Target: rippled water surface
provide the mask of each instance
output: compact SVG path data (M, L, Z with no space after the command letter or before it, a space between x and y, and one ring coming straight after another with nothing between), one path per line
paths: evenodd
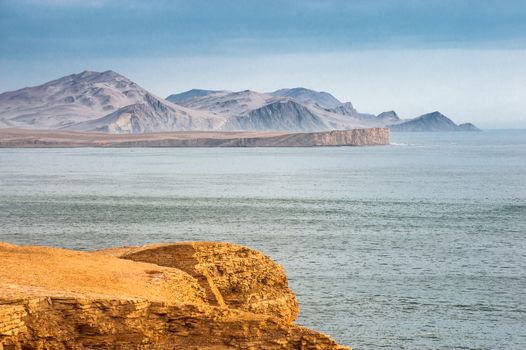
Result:
M480 133L392 134L392 145L379 147L222 149L0 149L0 240L20 244L34 244L86 249L164 241L201 240L231 241L261 250L285 266L301 306L300 323L329 334L340 342L358 349L526 349L526 131L487 131Z

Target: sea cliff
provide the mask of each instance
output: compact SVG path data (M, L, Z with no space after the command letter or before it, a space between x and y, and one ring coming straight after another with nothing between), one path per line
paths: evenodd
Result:
M384 145L389 144L389 128L367 128L365 129L339 130L322 132L302 133L267 132L179 132L135 134L117 134L86 132L73 132L49 130L0 129L0 148L17 147L35 148L52 147L306 147L329 146L355 146Z
M36 349L152 349L207 349L211 350L234 349L350 349L339 345L326 335L294 324L299 309L295 296L289 288L287 279L282 267L263 254L245 247L227 243L191 242L185 243L152 245L141 247L111 249L95 252L84 252L44 247L22 246L0 243L0 350Z

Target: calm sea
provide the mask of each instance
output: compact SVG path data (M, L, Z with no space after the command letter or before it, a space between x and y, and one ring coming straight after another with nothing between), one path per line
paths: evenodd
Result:
M301 305L300 323L329 334L340 342L358 349L526 349L526 131L487 131L479 133L392 134L392 145L379 147L222 149L0 149L0 240L20 244L48 245L87 250L111 246L140 245L151 242L199 240L230 241L261 250L284 265Z

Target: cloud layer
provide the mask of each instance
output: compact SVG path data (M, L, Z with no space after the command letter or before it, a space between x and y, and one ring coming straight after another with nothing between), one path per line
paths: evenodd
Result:
M437 108L460 121L472 120L488 126L526 126L525 106L520 97L526 95L524 62L526 49L526 2L518 0L507 1L505 6L497 0L431 0L425 1L403 0L305 0L301 1L279 0L258 1L234 0L215 1L31 0L2 0L0 6L0 91L17 88L87 69L115 69L162 95L194 87L271 90L277 87L299 85L331 91L343 99L351 99L364 111L378 112L387 108L394 108L407 117Z

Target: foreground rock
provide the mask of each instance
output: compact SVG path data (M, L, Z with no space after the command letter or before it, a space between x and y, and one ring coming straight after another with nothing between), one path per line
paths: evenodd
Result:
M327 146L353 146L384 145L389 144L389 130L385 128L370 128L368 129L338 130L334 131L309 133L257 132L184 132L162 133L132 134L116 134L85 132L72 132L48 130L0 129L0 147L304 147Z
M283 268L261 253L244 247L226 243L195 242L112 249L96 252L81 252L47 247L21 247L0 242L0 349L215 349L348 349L337 344L327 336L292 323L298 314L298 306L295 296L290 290Z

